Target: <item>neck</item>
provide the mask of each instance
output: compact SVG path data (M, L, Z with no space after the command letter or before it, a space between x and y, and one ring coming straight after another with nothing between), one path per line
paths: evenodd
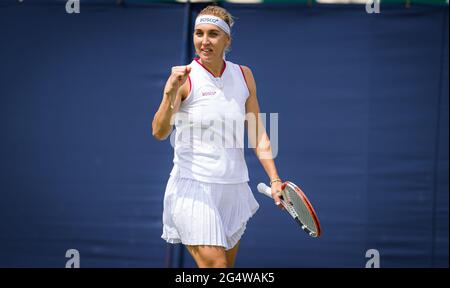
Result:
M214 76L219 77L224 67L224 62L223 58L217 59L218 60L207 61L203 61L199 56L199 60L198 61L210 71L210 72L214 74Z

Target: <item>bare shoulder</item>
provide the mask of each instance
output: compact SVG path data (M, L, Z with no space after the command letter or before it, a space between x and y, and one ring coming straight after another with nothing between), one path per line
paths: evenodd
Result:
M244 65L240 65L241 69L242 67L243 72L246 77L249 76L253 76L253 72L252 71L249 67Z
M250 90L256 90L256 85L252 70L249 67L244 65L240 65L240 67L241 67L245 77L245 79Z

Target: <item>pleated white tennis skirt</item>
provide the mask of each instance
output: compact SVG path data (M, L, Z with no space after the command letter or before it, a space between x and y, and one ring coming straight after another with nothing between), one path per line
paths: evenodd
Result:
M245 230L248 220L252 217L259 207L247 182L235 184L222 184L201 182L193 179L185 178L176 175L169 178L165 191L163 217L163 233L161 237L169 243L182 243L185 245L208 245L221 246L228 250L234 247L241 238Z

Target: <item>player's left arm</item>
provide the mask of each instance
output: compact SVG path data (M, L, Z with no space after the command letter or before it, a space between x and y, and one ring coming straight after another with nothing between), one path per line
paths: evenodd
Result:
M246 101L246 126L250 143L252 146L255 153L264 169L271 180L280 178L277 171L272 155L272 150L269 138L260 116L260 110L256 90L256 83L251 69L245 66L241 66L243 71L249 92L249 96ZM281 182L276 182L271 186L274 200L279 203L280 200L276 192L281 191ZM278 204L280 208L283 205Z

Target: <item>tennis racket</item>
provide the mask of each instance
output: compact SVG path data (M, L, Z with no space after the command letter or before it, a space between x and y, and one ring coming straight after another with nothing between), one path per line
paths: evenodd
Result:
M311 237L319 237L321 233L320 223L312 205L306 196L300 188L292 182L287 181L282 184L282 191L278 193L282 204L288 213L292 216L302 229L304 231ZM263 183L259 183L257 187L258 191L267 196L272 198L271 192L271 188Z

